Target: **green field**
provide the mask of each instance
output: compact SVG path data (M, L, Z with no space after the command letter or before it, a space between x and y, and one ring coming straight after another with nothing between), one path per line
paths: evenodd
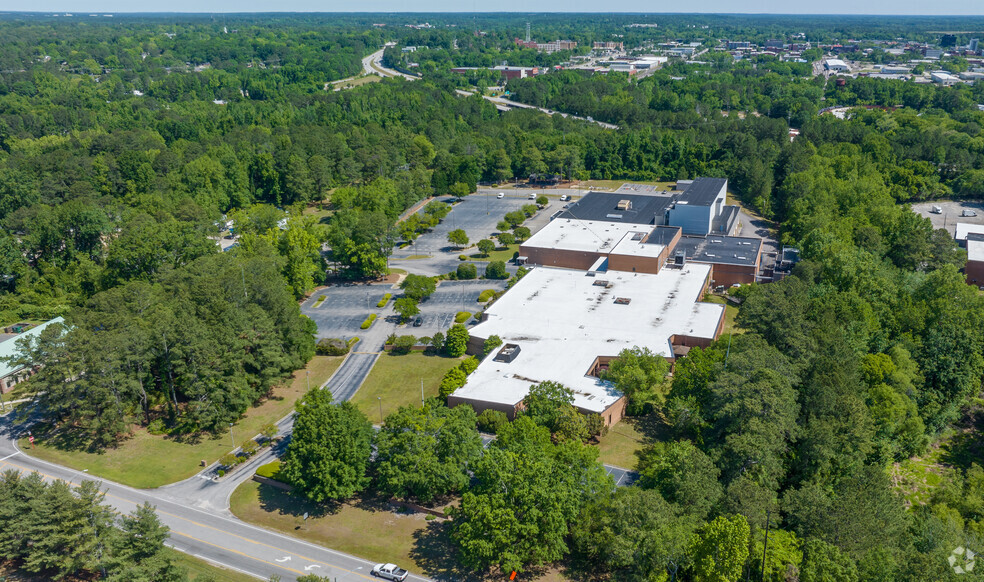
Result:
M249 410L232 430L232 437L228 432L214 437L206 437L198 443L181 442L164 436L152 435L142 428L136 429L133 436L115 448L99 453L60 450L37 441L34 449L24 438L19 446L29 454L47 461L71 467L78 470L88 470L88 474L138 488L154 488L190 477L200 470L200 461L204 460L210 464L232 449L233 437L237 446L246 439L255 436L265 424L275 422L292 411L295 401L306 392L308 381L305 371L310 371L310 386L315 387L326 381L342 362L342 357L315 356L305 369L297 371L290 383L275 388L272 396L256 407Z
M611 427L606 435L600 438L598 446L600 462L628 469L635 469L639 459L637 453L645 447L645 436L636 428L634 420L628 417Z
M507 262L511 260L515 253L519 251L519 244L509 245L505 247L500 247L495 250L490 252L488 256L483 255L480 253L476 253L469 255L470 260L483 261L492 261L499 260Z
M425 398L437 396L441 380L446 372L459 363L460 359L425 355L419 352L413 352L404 355L384 354L380 356L365 382L351 400L357 406L375 423L380 421L380 406L384 417L402 406L420 405L421 379L423 380Z
M725 322L722 334L739 333L745 332L740 328L736 327L735 321L739 308L733 304L729 302L723 297L719 295L707 294L702 300L706 302L725 305Z

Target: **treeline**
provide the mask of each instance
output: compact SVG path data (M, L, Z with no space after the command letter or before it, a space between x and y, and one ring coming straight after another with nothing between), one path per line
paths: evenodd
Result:
M47 484L37 472L24 476L14 470L7 470L0 477L0 557L21 571L38 575L46 579L100 579L115 582L182 582L188 579L186 573L173 563L172 550L165 547L169 529L160 522L153 507L145 503L127 515L116 516L113 508L104 503L105 495L94 481L83 481L77 488L59 480Z

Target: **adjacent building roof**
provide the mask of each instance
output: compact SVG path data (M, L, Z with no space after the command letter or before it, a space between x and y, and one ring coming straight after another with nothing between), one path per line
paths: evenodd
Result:
M580 220L607 221L649 225L662 223L665 210L673 203L673 199L670 195L615 193L591 192L573 204L556 217ZM628 209L618 207L621 201L628 201L630 205Z
M973 261L977 262L984 261L984 234L978 234L974 233L969 235L967 242L968 261Z
M647 232L649 228L632 223L607 222L588 220L574 220L558 217L551 221L522 245L526 247L548 248L573 251L608 253L624 238L626 234L637 232Z
M761 239L748 237L716 236L712 234L705 237L682 236L674 249L673 254L684 252L688 260L710 263L723 264L746 265L751 266L756 264L759 256L762 243Z
M955 240L960 241L966 241L970 233L984 234L984 225L957 222L955 230Z
M30 338L31 342L48 326L56 323L60 323L64 321L62 317L58 317L49 321L39 325L23 333L17 335L0 343L0 378L4 378L21 370L25 367L7 363L3 359L17 355L19 352L18 342L23 338Z
M679 202L684 202L689 205L708 206L712 205L719 195L722 189L726 187L727 180L722 178L717 178L699 177L692 182L678 198Z
M698 302L711 269L709 265L689 264L681 269L667 268L655 274L608 271L591 275L586 271L545 267L534 268L486 311L487 320L471 329L472 337L485 338L496 334L506 343L520 347L518 355L509 363L487 357L454 395L465 399L513 406L522 401L531 385L548 380L560 382L574 391L574 405L581 409L601 413L622 397L612 386L589 374L598 357L615 357L623 349L642 345L665 357L673 357L672 336L677 335L713 339L724 315L723 305Z

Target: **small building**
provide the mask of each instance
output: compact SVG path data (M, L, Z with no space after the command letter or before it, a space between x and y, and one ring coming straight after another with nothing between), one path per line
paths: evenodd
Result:
M966 277L967 283L975 286L984 289L984 234L975 233L971 233L966 240L966 246L968 258L964 271Z
M828 59L824 61L824 66L826 70L833 72L850 72L851 70L850 66L844 61L840 59Z
M932 82L945 86L951 86L961 81L957 76L953 75L946 71L937 70L939 71L931 71L930 76Z
M35 370L25 366L7 363L4 359L18 355L20 350L19 341L27 337L30 342L40 335L48 326L64 322L63 318L58 317L0 342L0 392L7 393L16 385L33 375Z

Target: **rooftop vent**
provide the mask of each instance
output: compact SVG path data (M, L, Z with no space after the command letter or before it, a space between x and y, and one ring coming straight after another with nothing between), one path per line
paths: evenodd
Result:
M596 279L593 283L592 282L593 286L599 286L608 288L612 285L610 281L603 279Z
M631 240L635 241L639 241L643 239L645 235L645 233L640 232L637 232L633 233L632 238Z
M623 216L622 214L608 214L607 213L606 218L612 219L616 219L620 220L624 217Z
M631 298L621 297L619 297L615 299L614 303L620 305L626 305L630 304L631 300Z
M497 362L510 363L517 358L521 350L517 344L505 344L498 352L494 359Z
M626 211L631 209L631 200L624 199L619 201L617 205L618 210Z

